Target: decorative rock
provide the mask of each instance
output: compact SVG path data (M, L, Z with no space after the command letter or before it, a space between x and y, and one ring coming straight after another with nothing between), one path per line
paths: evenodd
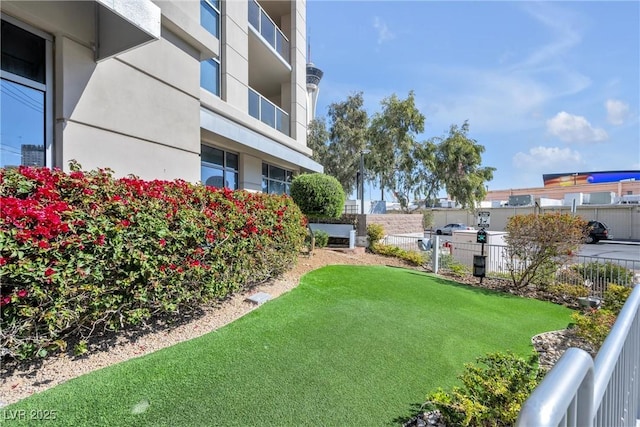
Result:
M271 299L271 295L267 293L263 292L259 292L247 298L246 301L250 302L257 305L260 305L267 301Z

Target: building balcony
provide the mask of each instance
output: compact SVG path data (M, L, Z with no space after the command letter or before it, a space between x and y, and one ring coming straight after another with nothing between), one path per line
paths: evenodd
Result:
M289 115L283 110L254 90L250 88L248 89L249 103L249 115L259 120L273 128L290 137L290 122Z
M284 34L271 18L255 0L249 0L249 6L248 19L250 25L261 37L282 59L285 63L290 64L290 42Z

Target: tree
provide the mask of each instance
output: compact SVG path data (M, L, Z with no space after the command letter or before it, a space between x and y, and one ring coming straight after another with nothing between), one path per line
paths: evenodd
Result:
M539 276L547 267L554 272L569 259L586 238L587 222L582 218L566 213L546 213L542 214L514 215L510 217L505 228L506 234L504 238L507 245L508 266L514 287L518 289L528 285L529 283L539 281Z
M323 165L325 174L335 177L340 183L346 194L351 194L356 184L356 177L359 167L360 153L365 149L367 128L369 120L368 115L363 106L364 102L362 91L348 96L344 102L330 104L328 113L329 123L328 131L325 119L313 120L309 125L308 146L314 151L313 158Z
M485 182L492 180L494 167L481 167L482 160L481 155L486 148L467 136L470 126L466 120L460 129L456 124L451 126L447 137L433 139L437 144L437 149L435 157L435 169L438 179L452 199L459 203L465 208L475 207L486 196Z
M418 142L416 138L418 134L424 131L425 116L415 106L414 92L410 91L407 99L401 100L394 94L382 100L381 104L383 108L382 112L374 114L369 131L370 148L371 152L367 157L367 167L375 174L368 178L374 180L379 177L381 187L391 189L397 198L403 210L408 211L408 206L412 199L418 199L434 185L433 167L435 146L429 142Z
M307 145L312 151L313 149L312 159L324 165L328 156L329 133L326 128L326 122L325 118L318 118L311 121L308 126ZM326 173L326 166L325 171Z

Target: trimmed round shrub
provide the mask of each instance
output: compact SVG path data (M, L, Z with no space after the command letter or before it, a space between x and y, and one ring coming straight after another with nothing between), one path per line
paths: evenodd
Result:
M292 199L299 207L302 213L310 217L328 217L335 218L340 216L343 212L345 200L345 194L340 183L334 177L324 174L315 173L311 174L303 174L298 176L293 180L290 191Z
M314 232L315 242L315 246L320 248L325 247L328 245L329 235L328 233L322 230L317 230Z

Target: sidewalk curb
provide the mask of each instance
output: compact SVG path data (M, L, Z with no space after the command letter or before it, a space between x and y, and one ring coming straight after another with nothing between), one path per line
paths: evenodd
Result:
M640 241L630 241L610 240L612 241L606 240L602 240L599 242L602 242L610 244L631 245L640 246Z

